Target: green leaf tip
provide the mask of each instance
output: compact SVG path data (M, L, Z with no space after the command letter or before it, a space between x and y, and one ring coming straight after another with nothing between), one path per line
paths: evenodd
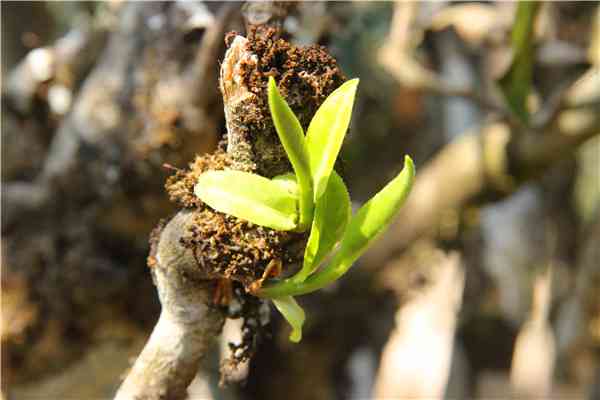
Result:
M305 319L305 312L295 300L292 296L285 296L278 298L274 298L273 303L278 310L288 322L292 328L292 331L289 338L291 342L297 343L301 341L302 335L302 329Z
M351 119L352 110L357 89L360 80L356 78L346 82L331 93L319 107L309 125L306 137L306 144L310 158L310 165L312 177L315 203L325 190L335 162L339 153Z
M396 214L404 203L413 185L415 173L414 163L410 157L406 156L404 162L404 166L401 172L380 191L358 210L356 214L350 221L343 236L338 250L329 263L310 276L303 282L298 282L290 278L265 286L258 292L259 296L268 298L289 295L297 295L309 293L324 287L339 279L366 250L370 244L389 226Z
M240 171L227 170L223 171L208 171L199 176L194 192L204 203L216 210L256 224L278 230L287 231L297 229L297 199L289 189L289 183L276 182L255 174Z
M284 149L291 163L297 178L299 193L299 230L304 231L310 226L313 216L313 190L311 177L309 156L305 141L304 133L301 124L287 103L279 93L277 86L273 77L269 77L268 88L268 101L272 119L278 135Z

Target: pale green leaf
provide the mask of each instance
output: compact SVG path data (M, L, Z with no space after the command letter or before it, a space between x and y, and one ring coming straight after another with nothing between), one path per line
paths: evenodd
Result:
M293 342L298 343L302 337L302 329L305 319L305 314L303 309L298 304L292 296L285 296L278 298L274 298L273 302L275 306L292 327L292 331L289 338Z
M312 178L315 203L325 190L328 180L341 147L350 122L353 105L359 79L354 79L344 83L332 93L328 97L319 108L310 122L306 137L306 144L310 157L310 166Z
M278 297L288 295L298 295L312 292L330 284L339 278L350 268L352 264L367 248L372 241L387 228L407 197L413 183L415 171L412 160L407 156L405 160L404 167L400 174L390 182L378 193L364 205L360 209L350 221L342 239L338 252L334 255L330 263L306 279L303 283L299 283L290 278L262 288L257 294L262 297Z
M279 175L272 178L272 182L273 182L279 185L295 197L298 198L299 191L297 183L295 174L291 173L287 173L285 174Z
M283 186L259 175L239 171L228 170L224 171L207 171L200 176L193 192L205 203L216 210L262 226L285 231L292 230L297 227L297 199Z
M310 163L303 130L300 123L289 106L279 93L274 79L270 76L268 87L268 101L272 118L277 132L281 142L291 163L297 178L299 189L299 207L300 216L298 224L300 230L307 230L312 220L313 206L313 191L310 170Z
M334 170L328 182L326 190L317 202L315 209L313 222L308 242L305 250L303 266L301 270L292 278L299 282L303 282L319 265L340 239L345 231L348 222L351 216L351 209L350 198L346 187L341 177Z

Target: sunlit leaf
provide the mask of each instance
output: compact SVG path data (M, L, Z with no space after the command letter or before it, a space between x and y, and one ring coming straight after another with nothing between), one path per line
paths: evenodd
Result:
M533 44L534 36L534 26L535 18L541 2L521 1L518 4L516 17L511 36L511 42L513 53L513 59L509 69L499 81L499 84L506 99L511 109L522 121L527 122L529 118L529 113L527 107L527 97L531 89L534 58Z
M310 162L302 126L286 102L281 96L278 90L274 79L270 76L268 87L268 101L271 114L277 133L291 163L297 178L299 189L300 217L298 223L300 230L306 230L309 226L312 220L313 206L313 193L312 182L310 172Z
M296 198L298 198L299 191L297 183L295 174L291 173L287 173L285 174L279 175L272 178L271 181L279 185L293 196Z
M205 203L217 211L232 215L259 225L279 230L294 230L297 226L297 198L290 193L287 189L280 184L258 175L239 171L228 170L224 171L207 171L200 176L193 192Z
M354 79L344 83L332 93L328 97L319 108L310 122L306 137L306 144L310 157L310 168L312 176L315 203L323 193L341 147L350 122L352 109L359 80Z
M407 156L405 160L404 167L400 174L390 182L379 192L358 210L356 214L350 221L342 239L338 252L334 255L330 263L307 278L303 283L299 283L290 278L262 288L257 295L264 297L278 297L286 295L297 295L312 292L330 284L339 278L350 268L352 264L367 248L370 243L387 228L407 197L413 183L415 171L413 161Z
M351 209L350 198L346 187L341 177L334 170L328 182L328 183L325 191L318 201L315 207L314 218L308 242L304 255L303 268L292 278L299 282L303 282L318 266L341 238L346 228L348 222L351 216Z
M305 319L305 312L291 296L285 296L278 298L274 298L273 303L279 311L292 327L292 331L289 338L293 342L298 343L302 337L302 329Z

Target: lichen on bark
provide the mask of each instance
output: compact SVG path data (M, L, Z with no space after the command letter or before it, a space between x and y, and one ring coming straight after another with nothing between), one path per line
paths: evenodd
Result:
M221 69L220 85L224 100L228 132L228 151L236 166L249 166L262 176L270 177L292 170L280 143L269 112L267 97L267 86L269 75L274 77L283 96L299 119L305 130L318 107L331 92L344 82L345 78L333 57L322 46L297 47L278 37L277 31L271 28L258 34L256 29L251 29L247 39L238 35L231 34L227 40L231 43Z

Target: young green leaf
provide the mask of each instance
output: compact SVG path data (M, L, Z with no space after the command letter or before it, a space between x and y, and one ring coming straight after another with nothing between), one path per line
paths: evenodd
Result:
M359 210L349 223L341 242L339 249L329 264L312 275L301 284L290 278L269 286L263 287L257 294L262 297L278 297L288 295L298 295L312 292L330 284L339 278L350 268L352 264L367 248L374 239L389 226L393 218L404 202L412 186L414 178L414 165L411 159L406 155L403 169L399 175L390 182L378 193L363 206Z
M292 195L298 199L299 191L298 186L296 181L296 177L294 173L284 173L286 174L279 175L272 178L271 181L279 185L286 190Z
M274 229L288 231L297 228L297 198L279 183L274 182L261 176L241 171L227 170L223 171L207 171L200 176L193 192L205 203L217 211L232 215L259 225Z
M292 327L292 331L289 338L293 342L298 343L302 337L302 327L305 320L305 312L291 296L284 296L286 297L274 298L273 302L276 307Z
M350 122L351 114L359 79L354 79L344 83L332 93L328 97L319 108L310 122L306 137L306 144L310 158L310 165L312 177L315 203L325 190L330 175L337 157Z
M310 172L310 162L302 126L284 99L280 95L273 77L269 77L268 90L268 101L271 114L277 133L291 163L297 178L299 189L299 195L300 217L298 223L299 230L307 230L312 220L313 212L313 193L312 182Z
M351 216L351 209L350 198L346 187L341 177L334 170L328 182L326 190L317 202L315 209L313 223L304 256L303 268L292 278L298 282L303 282L319 265L340 239L345 231L348 222Z

